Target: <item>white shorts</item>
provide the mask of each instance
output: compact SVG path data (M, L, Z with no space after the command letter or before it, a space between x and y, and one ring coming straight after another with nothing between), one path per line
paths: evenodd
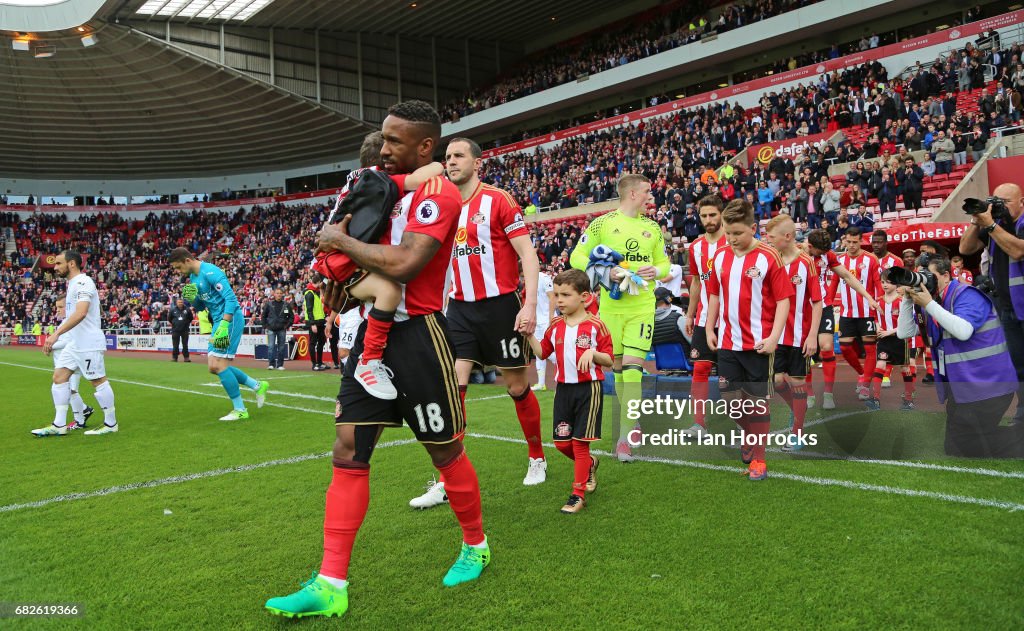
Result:
M359 313L358 309L353 309L339 318L339 341L338 345L340 349L351 350L354 345L359 326L362 324L363 320Z
M60 357L55 360L55 368L65 368L73 372L77 371L81 373L84 378L90 381L98 379L106 376L104 360L105 351L81 351L71 348L65 348L60 351Z

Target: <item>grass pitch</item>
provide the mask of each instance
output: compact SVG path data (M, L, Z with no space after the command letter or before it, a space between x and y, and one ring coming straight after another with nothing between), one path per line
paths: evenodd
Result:
M0 378L5 385L0 421L0 602L84 604L81 618L0 619L1 628L184 629L362 628L367 629L641 628L1024 628L1020 575L1024 567L1024 463L941 459L941 417L929 412L872 415L869 428L857 414L819 423L823 451L842 453L852 440L892 454L900 432L921 450L913 466L769 455L770 479L748 483L734 454L650 450L642 453L663 461L622 465L607 458L583 515L569 517L557 513L571 486L571 463L550 447L547 483L524 488L526 454L512 405L499 386L470 386L468 451L480 476L485 522L494 560L478 582L447 590L440 580L458 552L459 529L448 507L417 513L406 504L435 472L408 430L388 430L373 461L371 508L356 544L351 568L350 610L341 621L277 619L262 610L265 599L295 590L320 564L324 492L329 481L336 374L246 369L272 383L268 404L242 423L216 421L231 406L203 363L177 364L110 352L106 364L117 398L119 434L36 439L28 431L52 420L48 358L35 351L0 348ZM546 434L550 431L551 392L539 393ZM613 448L609 404L601 450ZM776 410L773 428L783 428L788 415ZM97 408L89 385L82 385L86 402ZM726 419L715 419L713 429L732 429Z

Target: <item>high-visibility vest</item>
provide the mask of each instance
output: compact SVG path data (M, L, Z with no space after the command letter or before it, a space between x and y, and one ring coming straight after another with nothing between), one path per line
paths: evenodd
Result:
M209 313L206 309L198 312L197 316L200 334L210 334L212 331L212 324L209 318Z
M314 321L322 321L326 319L326 316L321 298L318 292L307 289L304 293L304 296L312 295L313 299L313 313L305 313L305 319L307 322Z

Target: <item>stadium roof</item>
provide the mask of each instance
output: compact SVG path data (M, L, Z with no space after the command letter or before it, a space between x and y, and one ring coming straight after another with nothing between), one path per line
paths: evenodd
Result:
M79 44L80 32L51 59L39 59L29 52L13 50L9 44L0 48L0 118L6 122L0 138L0 172L13 176L48 179L133 178L242 172L331 162L354 150L371 126L305 99L118 25L107 24L94 31L99 43L88 48ZM61 37L50 37L31 46L53 43Z
M554 3L548 0L236 0L128 0L117 8L117 14L125 18L237 24L258 27L292 28L328 31L403 34L479 40L520 41L541 37L563 30L568 19L578 20L579 16L595 16L626 5L645 4L620 0L576 0Z
M142 22L230 25L234 28L267 28L400 34L514 42L556 36L566 31L575 14L595 19L650 4L650 0L574 0L553 6L546 0L272 0L256 12L261 0L69 0L42 6L31 0L3 0L0 10L6 29L0 36L0 117L5 123L0 139L0 172L8 177L46 179L134 179L227 174L296 168L334 162L354 155L364 135L377 126L246 75L131 27ZM89 44L81 40L84 34L96 36Z

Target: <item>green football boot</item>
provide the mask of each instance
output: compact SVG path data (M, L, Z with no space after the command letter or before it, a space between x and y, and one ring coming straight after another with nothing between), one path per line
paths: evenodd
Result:
M287 596L271 598L265 603L265 607L271 614L292 618L298 618L312 616L341 616L348 610L348 601L347 588L338 588L314 572L310 580L302 583L302 589Z
M257 408L263 408L265 401L267 392L269 388L270 384L268 381L261 381L259 385L255 391L256 397Z
M477 548L464 543L463 544L458 558L443 579L443 585L450 587L477 579L489 564L491 557L489 548L485 537L484 548Z

